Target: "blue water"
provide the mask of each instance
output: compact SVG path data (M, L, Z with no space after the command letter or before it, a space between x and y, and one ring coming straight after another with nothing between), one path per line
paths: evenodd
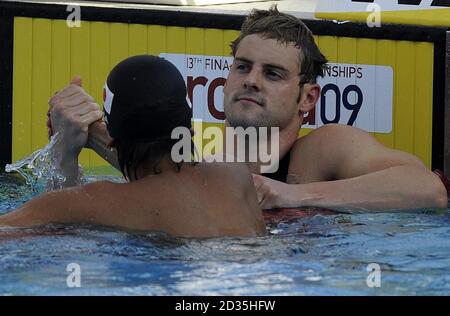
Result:
M222 238L206 240L176 239L154 234L139 235L98 227L74 227L52 226L36 229L22 229L0 228L0 295L243 295L450 295L450 210L438 211L432 209L393 213L344 214L332 216L317 216L268 225L270 235L257 238ZM8 212L42 191L39 187L34 191L17 176L0 174L0 214ZM65 270L70 263L77 263L81 269L81 288L68 288L66 281L70 273ZM376 262L381 268L380 287L369 288L366 281L369 275L367 265Z

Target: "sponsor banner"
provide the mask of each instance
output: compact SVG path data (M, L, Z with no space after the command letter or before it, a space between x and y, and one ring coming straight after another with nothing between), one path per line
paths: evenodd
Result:
M381 23L397 23L436 26L450 26L450 0L318 0L315 14L317 18L347 20L366 21L369 16L378 9L381 14Z
M305 119L304 128L315 128L331 123L348 124L365 130L369 132L386 133L392 133L393 83L393 69L387 66L346 64L329 63L326 69L324 78L319 78L319 83L323 89L315 111L309 112ZM177 54L162 54L160 55L175 64L182 74L187 84L188 96L192 103L194 120L213 123L221 122L225 119L223 109L223 87L233 60L231 57Z
M360 128L369 132L386 133L392 133L393 87L393 69L389 66L362 65L329 63L327 66L324 77L317 80L322 89L321 96L315 110L314 121L305 126L313 128L332 123L346 124Z
M222 122L225 118L223 108L223 88L231 66L233 61L233 57L196 55L174 54L163 54L159 54L177 66L185 80L188 92L188 96L193 106L193 114L194 120L201 120L207 122Z

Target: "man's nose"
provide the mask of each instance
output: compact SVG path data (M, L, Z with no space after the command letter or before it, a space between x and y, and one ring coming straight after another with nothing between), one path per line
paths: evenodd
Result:
M248 74L245 79L244 81L244 85L246 89L249 89L259 91L261 88L261 80L262 80L260 72L257 69L253 68Z

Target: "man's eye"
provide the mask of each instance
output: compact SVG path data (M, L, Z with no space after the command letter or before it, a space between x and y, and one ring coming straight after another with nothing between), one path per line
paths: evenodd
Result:
M277 80L282 79L282 76L278 73L274 71L267 71L266 74L267 77L272 80Z
M236 67L237 70L243 72L241 71L246 71L248 70L248 66L244 64L237 64Z

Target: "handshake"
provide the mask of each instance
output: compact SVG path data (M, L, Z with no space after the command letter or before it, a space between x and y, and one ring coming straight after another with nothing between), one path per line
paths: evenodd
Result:
M60 139L55 148L57 160L62 173L68 180L66 186L72 186L76 180L78 175L78 156L83 148L89 148L94 150L104 159L115 167L119 169L119 165L117 161L117 154L113 147L113 141L107 131L106 126L103 120L103 112L94 100L82 87L82 81L79 76L75 76L68 85L61 90L55 93L49 100L49 109L47 113L47 129L49 138L58 132L60 135Z

